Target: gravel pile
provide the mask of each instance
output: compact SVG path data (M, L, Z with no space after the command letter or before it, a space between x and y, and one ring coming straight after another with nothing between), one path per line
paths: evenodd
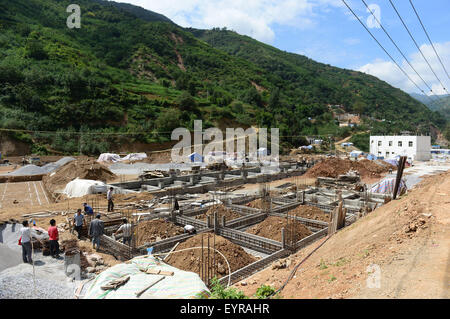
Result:
M54 171L60 167L70 162L75 160L75 158L71 157L64 157L59 160L55 162L46 164L47 165L42 166L42 170L43 168L46 172L47 173L53 172Z
M19 250L14 250L7 246L7 245L0 243L0 272L6 269L17 265L21 263L22 261L21 255Z
M35 282L36 286L34 284L31 264L22 264L0 273L0 299L73 299L75 286L68 282L63 282L40 276L37 273Z

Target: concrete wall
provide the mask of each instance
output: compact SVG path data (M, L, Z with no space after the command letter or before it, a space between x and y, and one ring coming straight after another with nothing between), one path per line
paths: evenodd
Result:
M383 156L388 159L392 159L399 155L402 156L407 156L415 160L426 161L430 159L431 155L430 151L431 147L431 136L370 136L370 152L377 156Z

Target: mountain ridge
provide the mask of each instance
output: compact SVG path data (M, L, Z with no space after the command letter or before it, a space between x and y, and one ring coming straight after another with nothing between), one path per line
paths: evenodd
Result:
M0 25L3 31L0 37L0 128L37 131L51 131L56 133L21 133L13 136L34 144L38 152L45 152L45 144L58 151L73 153L81 148L84 153L96 153L109 150L112 146L135 141L146 143L159 143L170 141L170 130L182 126L192 129L194 119L204 119L204 127L231 125L245 127L256 125L262 127L279 127L281 136L286 136L282 144L287 147L305 142L301 137L307 135L348 135L352 131L348 128L339 128L329 104L342 104L347 112L359 112L368 119L389 119L389 122L367 120L374 131L413 129L428 130L430 125L441 126L445 124L439 116L403 92L374 77L355 71L341 69L316 62L306 57L282 51L247 37L225 30L198 30L179 27L166 17L139 7L96 0L79 0L82 11L82 28L71 30L64 25L68 15L65 10L70 1L30 0L17 0L7 5L0 4ZM249 57L249 52L259 53Z

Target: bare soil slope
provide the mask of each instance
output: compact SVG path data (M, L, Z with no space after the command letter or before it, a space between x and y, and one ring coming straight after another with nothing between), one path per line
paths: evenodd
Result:
M450 260L449 261L450 234L450 171L438 175L428 177L405 196L396 201L392 201L335 234L307 260L301 266L292 280L288 283L280 295L285 298L449 298ZM248 295L253 294L261 284L269 284L278 289L288 277L294 266L323 241L323 239L290 256L287 268L278 270L267 269L245 280L250 285L238 287ZM371 288L367 287L367 280L373 277L373 269L380 269L380 288ZM369 265L378 265L370 270Z

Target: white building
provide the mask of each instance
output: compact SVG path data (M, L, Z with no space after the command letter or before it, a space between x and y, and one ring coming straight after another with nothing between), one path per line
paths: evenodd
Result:
M377 156L382 156L387 159L392 159L398 156L405 156L409 157L413 160L423 161L427 161L431 159L431 136L405 136L370 136L370 153L371 153Z

